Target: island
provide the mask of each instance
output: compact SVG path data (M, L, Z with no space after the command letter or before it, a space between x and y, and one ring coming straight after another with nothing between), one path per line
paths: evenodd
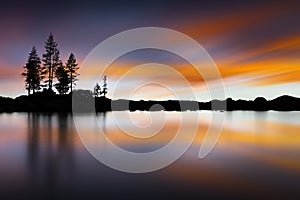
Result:
M207 102L203 102L184 100L169 100L165 101L147 100L140 100L138 101L134 100L120 99L114 100L110 99L105 96L95 96L91 90L76 90L69 94L63 95L58 95L53 92L45 91L36 93L28 96L26 95L22 95L15 98L0 97L0 112L72 112L72 98L80 98L80 105L76 105L83 112L90 112L94 111L98 112L119 111L176 111L180 112L189 111L205 110L222 111L235 111L239 110L244 111L300 111L300 98L284 95L271 100L267 100L263 97L259 97L254 100L233 100L232 98L228 98L225 100L214 100ZM94 105L90 106L92 102Z

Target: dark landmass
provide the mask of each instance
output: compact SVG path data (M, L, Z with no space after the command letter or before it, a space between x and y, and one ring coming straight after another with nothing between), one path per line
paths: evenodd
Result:
M300 111L300 98L284 95L269 101L262 97L258 97L253 101L227 99L222 101L218 100L213 100L209 102L185 101L170 100L166 101L146 101L142 100L138 101L126 100L112 100L103 96L99 97L93 97L91 92L83 90L75 94L77 99L76 103L77 111L80 112L91 112L95 108L96 112L117 111L126 111L124 110L135 111L139 110L142 111L188 111L205 110L228 111L234 111L238 110L245 111L267 111L271 110L278 111ZM72 112L72 94L64 95L57 95L51 92L41 92L28 96L20 96L14 99L5 97L0 97L0 112ZM89 106L95 103L95 107Z

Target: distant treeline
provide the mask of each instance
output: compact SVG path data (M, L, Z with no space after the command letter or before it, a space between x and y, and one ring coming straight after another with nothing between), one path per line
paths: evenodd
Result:
M96 97L92 91L86 90L76 90L72 93L77 99L77 111L84 112L90 112L94 110L98 112L117 111L138 111L136 110L145 111L187 111L206 110L229 111L239 110L260 111L266 111L270 110L279 111L300 111L300 98L293 97L285 95L269 101L261 97L257 98L253 101L227 99L223 101L215 100L208 102L186 101L169 100L167 101L146 101L142 100L138 101L128 100L112 100L104 96ZM0 97L0 112L72 112L72 94L62 95L55 95L53 92L46 91L27 96L20 96L14 99L10 98ZM91 103L96 104L91 106Z
M184 100L152 101L146 101L142 100L138 101L128 100L111 100L105 96L108 92L107 83L107 77L104 75L102 88L97 82L93 91L87 90L73 90L79 75L77 71L79 68L75 57L72 52L64 65L60 58L60 52L52 32L45 43L45 52L42 56L42 62L38 55L35 47L33 47L30 53L22 75L25 79L25 87L28 92L28 96L24 95L18 97L14 99L10 98L0 97L0 112L73 112L72 105L75 97L75 103L76 111L83 112L90 112L95 111L99 112L116 111L138 111L190 111L205 110L228 111L240 110L259 111L266 111L270 110L279 111L300 111L300 99L285 95L269 101L262 97L258 97L254 101L226 99L227 100L213 100L209 102L201 102ZM58 91L59 95L53 90L53 86Z

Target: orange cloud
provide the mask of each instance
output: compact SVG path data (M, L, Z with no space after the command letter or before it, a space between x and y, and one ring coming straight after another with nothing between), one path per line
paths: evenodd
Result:
M206 43L206 41L213 42L213 40L218 40L216 41L227 39L229 35L242 29L252 27L253 25L262 24L269 21L271 19L287 13L292 11L288 5L272 3L272 5L268 4L257 6L250 6L246 9L236 10L235 12L225 13L218 13L209 17L197 18L194 21L186 22L179 27L180 30L194 38L202 42ZM290 9L284 9L288 7Z
M198 40L205 47L216 49L222 52L222 56L218 56L213 49L210 53L217 65L223 78L241 77L251 77L244 83L256 85L269 85L294 82L298 82L300 75L300 60L299 56L300 50L300 34L295 32L293 33L286 33L281 37L267 38L255 46L240 49L240 44L234 41L235 37L245 33L245 31L265 26L268 22L295 11L296 10L287 5L275 3L271 5L267 4L258 6L254 5L234 12L219 14L202 18L196 18L190 21L183 21L183 23L178 23L178 30ZM175 69L185 78L193 84L203 83L204 79L192 65L186 62L183 63L168 61L160 63L171 66ZM119 77L128 72L138 65L145 64L146 61L135 60L133 59L129 61L117 61L107 68L105 73L110 77ZM171 82L173 77L168 77L160 73L154 73L145 69L143 72L133 73L130 75L132 79L139 78L150 78L153 80L169 78ZM209 76L210 69L203 67L203 69L209 77L204 77L209 80L214 80L214 76ZM228 40L233 40L232 46L224 48L222 44ZM170 38L168 38L174 46L182 46L181 41L174 41ZM93 70L88 73L95 74ZM176 84L176 78L172 81Z

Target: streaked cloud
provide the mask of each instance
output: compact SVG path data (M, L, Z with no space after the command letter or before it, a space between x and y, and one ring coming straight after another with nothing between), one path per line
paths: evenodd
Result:
M242 3L230 1L225 4L221 3L199 2L169 1L141 4L136 1L129 3L119 2L118 6L105 2L82 3L76 2L70 3L57 2L57 15L49 17L49 12L39 3L35 3L33 7L27 3L13 1L3 6L1 16L0 26L4 28L0 35L0 61L1 93L9 95L15 90L14 94L20 94L24 93L22 81L8 81L20 78L20 72L27 59L28 53L33 45L37 46L39 55L42 55L44 42L49 33L53 32L59 44L64 62L70 52L74 52L80 64L97 44L108 37L122 31L133 28L145 26L159 26L178 30L190 36L199 42L206 49L217 65L223 78L228 86L238 83L246 89L260 87L264 88L277 85L295 84L299 83L300 70L300 5L297 1L262 2ZM170 66L188 80L199 93L206 91L203 78L189 63L175 55L159 52L144 51L126 55L113 63L106 71L109 77L109 81L113 82L136 66L148 63L158 63ZM180 86L174 77L170 76L166 73L154 73L153 70L145 69L130 74L131 81L123 85L138 83L139 79L149 79L156 81L168 79L170 84L177 88L180 93L188 96ZM174 48L186 48L185 43L167 38ZM102 63L94 63L95 71L92 67L88 73L92 76L97 76L97 67ZM210 69L203 66L202 70L207 75ZM205 77L210 81L214 82L214 77ZM238 91L228 93L243 93L241 87ZM273 96L273 92L269 91L269 96ZM279 95L286 91L278 91ZM8 82L15 82L9 85ZM192 56L194 52L189 52Z

